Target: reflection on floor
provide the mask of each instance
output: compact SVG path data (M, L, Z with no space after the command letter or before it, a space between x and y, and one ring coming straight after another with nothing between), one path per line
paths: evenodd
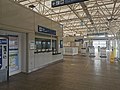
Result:
M99 60L104 59L108 61L110 60L110 55L111 51L106 51L106 55L105 56L107 57L99 57L101 56L101 52L95 51L95 55L94 59L97 60L95 59Z
M45 68L32 73L27 75L22 73L11 77L9 82L0 84L0 90L120 90L120 66L119 62L116 62L112 64L106 59L91 59L88 57L78 55L76 56L65 56L64 58L64 62L60 62L56 64L51 65Z

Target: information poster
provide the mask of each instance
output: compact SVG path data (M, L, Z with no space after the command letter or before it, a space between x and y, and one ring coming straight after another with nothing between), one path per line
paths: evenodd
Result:
M19 71L19 59L18 54L19 56L18 43L18 36L10 36L9 39L9 69L10 73L13 72L17 71L18 69Z
M30 49L33 49L34 51L35 47L35 42L33 41L34 42L30 42Z
M10 68L10 72L12 72L18 70L19 70L19 65L18 56L18 52L10 52L9 59L10 63L9 61Z

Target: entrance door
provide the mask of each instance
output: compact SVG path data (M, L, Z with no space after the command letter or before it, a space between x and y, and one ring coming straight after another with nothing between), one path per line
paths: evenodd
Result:
M9 65L9 63L8 65L9 61L8 58L9 60L8 55L8 38L4 37L0 37L0 82L7 81L9 77L9 67L8 69Z

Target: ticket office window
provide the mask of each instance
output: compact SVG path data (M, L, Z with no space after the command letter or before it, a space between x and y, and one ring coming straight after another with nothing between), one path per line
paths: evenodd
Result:
M36 48L37 50L41 50L42 48L41 41L38 41L37 39L36 44Z
M35 40L36 48L36 52L50 52L51 50L51 40L49 39L44 39L36 38Z
M57 53L57 41L56 40L52 40L52 52L53 54Z
M42 41L42 47L43 51L47 51L47 52L51 51L51 40L50 39L46 39Z

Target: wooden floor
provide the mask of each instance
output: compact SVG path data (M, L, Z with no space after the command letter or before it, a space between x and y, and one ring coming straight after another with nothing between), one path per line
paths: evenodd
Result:
M11 77L9 82L7 83L1 83L0 86L0 90L120 90L120 64L117 62L110 64L108 60L104 59L101 60L97 59L90 59L90 58L78 55L76 56L65 56L64 58L64 62L60 62L49 66L45 68L32 73L28 75L22 73Z

